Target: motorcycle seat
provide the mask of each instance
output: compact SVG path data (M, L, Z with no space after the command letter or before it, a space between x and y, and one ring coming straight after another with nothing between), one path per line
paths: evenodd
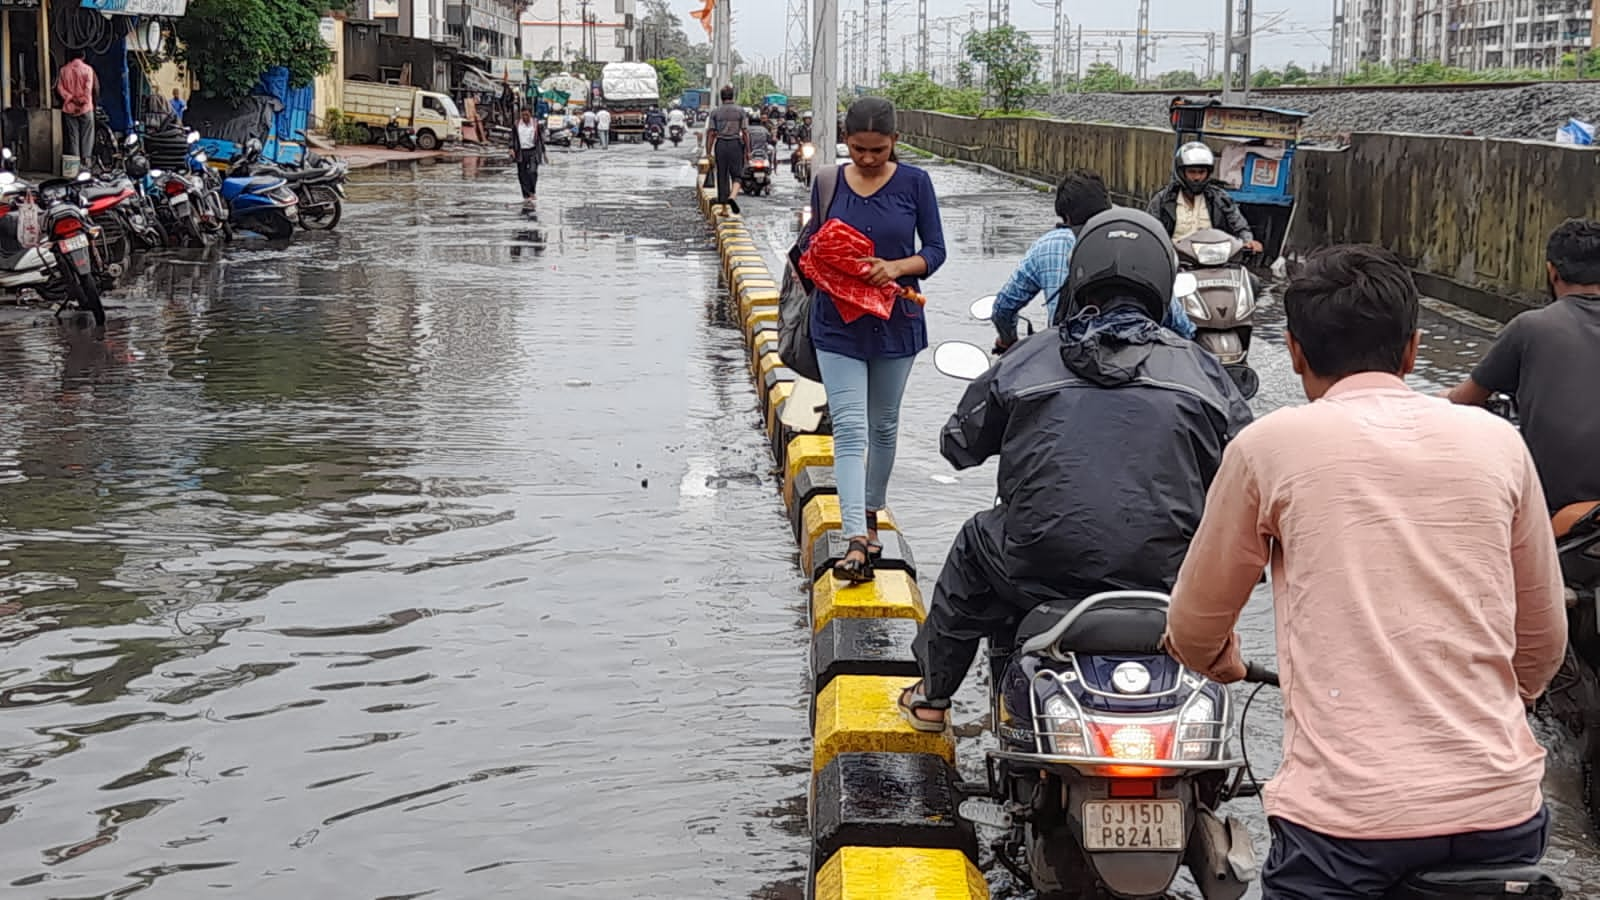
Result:
M1586 532L1596 527L1600 527L1600 501L1586 501L1567 506L1556 513L1553 519L1554 534L1558 539L1566 537L1580 530Z
M93 200L111 196L118 196L123 194L126 189L122 186L112 185L92 185L81 188L81 195L86 200Z
M1079 615L1057 639L1056 646L1068 651L1093 655L1121 653L1140 654L1159 654L1166 625L1166 605L1145 598L1128 597L1106 599ZM1018 627L1015 642L1017 648L1056 627L1081 601L1049 601L1035 607L1022 620Z
M1445 900L1449 898L1486 898L1559 898L1561 890L1553 877L1535 866L1521 865L1486 866L1451 868L1417 872L1408 876L1394 895L1401 900Z

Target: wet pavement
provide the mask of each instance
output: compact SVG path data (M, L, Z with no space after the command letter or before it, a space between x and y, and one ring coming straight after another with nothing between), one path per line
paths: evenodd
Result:
M0 853L0 880L11 897L189 896L799 898L806 874L809 767L806 602L741 347L717 286L717 262L692 196L691 150L555 151L535 213L519 209L514 174L500 159L396 165L356 172L338 233L300 235L289 248L239 247L220 260L160 260L115 294L105 343L30 311L0 310ZM970 299L993 291L1049 219L1049 198L988 174L936 165L952 261L928 286L933 338L988 341L987 326L964 317ZM993 469L954 474L937 454L936 433L962 390L923 356L911 381L892 503L931 579L962 518L992 501ZM1571 753L1561 755L1549 780L1561 830L1550 858L1571 889L1600 892L1600 869L1578 805ZM1452 384L1488 342L1485 332L1430 313L1425 386ZM1258 410L1299 400L1281 346L1276 309L1267 309L1255 360L1266 382ZM774 197L743 204L775 259L791 239L799 186L782 180ZM1264 692L1250 712L1250 759L1265 770L1276 761L1277 699ZM1250 652L1270 653L1270 611L1262 597L1245 622ZM977 675L957 709L968 734L985 710ZM963 741L963 765L975 775L982 743ZM1263 837L1258 805L1235 804Z

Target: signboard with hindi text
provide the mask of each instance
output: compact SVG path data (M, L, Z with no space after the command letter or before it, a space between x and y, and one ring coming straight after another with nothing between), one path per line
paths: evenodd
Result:
M134 16L139 15L182 17L186 12L188 0L80 0L80 7L109 14Z

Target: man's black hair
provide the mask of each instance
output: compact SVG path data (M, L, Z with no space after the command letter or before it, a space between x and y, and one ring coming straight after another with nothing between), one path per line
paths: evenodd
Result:
M86 59L86 54L84 50L75 48L68 51L68 59L69 61Z
M727 85L720 89L720 97L723 103L731 103L735 99L736 93L735 88L731 85Z
M1283 298L1288 330L1302 349L1310 367L1317 376L1336 379L1367 371L1401 374L1406 349L1417 329L1419 314L1418 292L1409 269L1390 250L1368 245L1330 247L1312 253L1290 281Z
M1600 285L1600 221L1592 220L1572 219L1557 227L1551 235L1547 245L1547 260L1554 265L1558 278L1570 285L1580 286Z
M1092 170L1079 168L1069 171L1058 184L1055 200L1055 210L1061 221L1070 226L1080 226L1096 215L1110 208L1111 204L1108 190L1101 176Z

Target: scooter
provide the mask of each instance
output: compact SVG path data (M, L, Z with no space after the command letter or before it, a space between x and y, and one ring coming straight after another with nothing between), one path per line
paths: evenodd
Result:
M679 146L685 135L685 130L684 126L674 124L669 127L669 138L674 147Z
M546 135L545 140L546 146L557 146L565 148L569 148L573 145L574 137L572 130L564 126L551 129Z
M308 150L302 166L281 166L261 163L258 157L252 160L250 174L283 178L294 192L299 202L298 215L300 226L308 230L332 230L342 218L342 204L345 196L344 185L348 179L348 162L326 159Z
M662 126L658 124L647 125L644 135L645 140L650 144L654 150L659 150L664 138Z
M271 240L286 240L292 237L295 229L298 199L282 177L251 174L251 167L261 152L261 142L253 137L223 180L221 192L230 209L230 223L234 228L254 231Z
M393 150L398 146L410 151L416 151L418 147L414 130L410 127L401 125L398 121L400 111L397 106L391 118L381 131L381 143L388 149Z
M93 243L100 231L83 209L76 206L66 191L58 189L47 194L26 184L10 171L0 171L0 202L4 203L4 216L0 220L0 289L11 293L30 288L49 301L58 303L55 314L58 319L70 302L93 316L96 326L104 326L106 318L95 274ZM9 164L10 150L4 151Z
M1246 245L1236 237L1216 229L1203 229L1175 243L1181 267L1194 275L1198 282L1198 289L1183 296L1184 310L1197 329L1196 342L1215 355L1225 364L1243 364L1247 361L1257 303L1253 284L1243 260Z
M750 160L740 178L744 193L753 196L759 196L764 193L770 193L771 183L771 172L770 151L763 149L752 151Z

